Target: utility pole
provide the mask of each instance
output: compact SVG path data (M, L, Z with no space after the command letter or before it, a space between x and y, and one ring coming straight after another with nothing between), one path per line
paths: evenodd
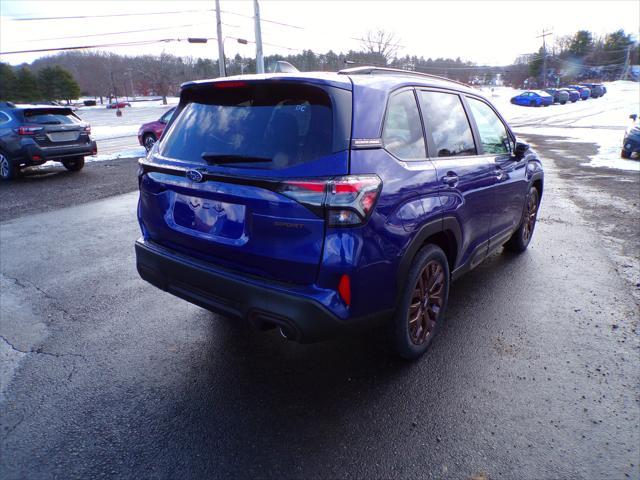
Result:
M621 75L620 80L624 80L628 78L628 75L630 67L630 63L631 43L627 48L626 56L624 66Z
M535 38L542 38L543 42L543 66L542 70L543 80L543 88L547 87L547 59L546 44L545 37L552 34L553 32L543 29L542 34Z
M224 60L224 52L222 32L222 28L220 12L220 7L219 0L215 0L216 12L216 16L217 38L218 46L219 54L218 52L219 66L219 72L221 78L226 76Z
M264 73L264 61L263 54L261 33L260 18L260 13L259 9L258 0L254 0L254 15L255 31L256 53L256 73Z

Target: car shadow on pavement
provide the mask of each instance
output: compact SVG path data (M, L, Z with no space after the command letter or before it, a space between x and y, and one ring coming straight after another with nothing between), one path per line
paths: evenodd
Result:
M498 254L453 285L448 319L425 356L414 363L393 358L386 349L378 332L302 346L283 339L275 332L260 332L247 325L234 324L231 320L212 318L207 340L208 348L201 358L196 379L186 372L180 404L188 405L188 412L176 411L176 424L189 423L189 428L176 428L173 441L189 443L198 438L198 447L208 458L207 462L214 471L243 476L261 475L277 476L278 471L292 473L295 464L301 477L310 471L301 465L325 465L331 455L353 462L353 441L359 444L354 448L363 455L390 446L385 442L376 445L376 437L403 438L402 444L418 430L435 435L448 429L447 422L477 397L471 391L465 401L453 392L467 391L471 379L494 374L492 364L482 358L496 354L489 346L493 333L486 326L493 318L482 318L486 304L477 300L497 285L494 279L517 267L525 259L508 254ZM470 371L461 370L461 362L475 365Z

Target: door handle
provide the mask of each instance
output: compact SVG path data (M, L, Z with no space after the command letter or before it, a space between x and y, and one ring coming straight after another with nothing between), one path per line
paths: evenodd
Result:
M503 169L499 166L496 166L495 170L496 178L500 181L506 179L507 176Z
M443 177L442 182L446 184L451 187L455 187L458 184L459 180L458 176L453 172L447 172L446 176Z

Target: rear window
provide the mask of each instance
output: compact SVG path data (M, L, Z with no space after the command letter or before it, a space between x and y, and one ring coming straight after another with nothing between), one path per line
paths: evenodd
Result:
M25 122L33 124L47 125L74 124L81 123L81 120L70 111L50 110L25 110L24 113Z
M204 164L203 154L209 162L217 163L218 158L225 163L234 163L234 157L246 168L282 169L312 161L347 148L349 134L345 136L343 132L337 134L335 104L332 100L333 96L348 92L297 84L263 83L228 88L205 85L183 94L182 102L187 102L163 139L160 146L160 154L169 158Z

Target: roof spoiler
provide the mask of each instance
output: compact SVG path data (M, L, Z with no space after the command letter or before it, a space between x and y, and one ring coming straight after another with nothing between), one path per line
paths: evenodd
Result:
M341 70L337 72L338 74L351 75L380 74L391 74L426 77L446 81L455 83L466 87L471 88L468 84L440 76L422 72L399 69L385 67L369 66L363 66L361 67L355 67Z

